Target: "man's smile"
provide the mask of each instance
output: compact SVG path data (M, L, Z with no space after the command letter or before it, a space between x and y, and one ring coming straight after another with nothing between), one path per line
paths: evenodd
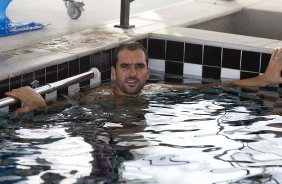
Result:
M134 78L130 78L126 79L126 82L128 86L132 87L136 86L137 82L138 84L138 79Z

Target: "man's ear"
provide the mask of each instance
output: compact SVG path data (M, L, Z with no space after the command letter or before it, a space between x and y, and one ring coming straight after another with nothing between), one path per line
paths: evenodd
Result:
M116 70L114 66L112 66L111 69L111 76L112 80L116 80Z

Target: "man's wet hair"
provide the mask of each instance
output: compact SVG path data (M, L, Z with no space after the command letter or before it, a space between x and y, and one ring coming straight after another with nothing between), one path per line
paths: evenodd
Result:
M139 49L143 51L145 53L145 57L147 65L148 67L148 55L147 51L139 42L133 41L127 41L129 42L125 42L119 45L115 50L112 62L112 66L116 68L117 63L118 59L118 55L120 51L125 50L134 51Z

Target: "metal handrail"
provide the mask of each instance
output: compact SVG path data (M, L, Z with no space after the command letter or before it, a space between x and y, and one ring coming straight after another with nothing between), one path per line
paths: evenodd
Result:
M40 87L34 89L36 92L42 95L48 93L49 93L61 88L70 86L71 85L98 77L100 73L98 69L97 68L93 68L89 70L89 71L75 76L65 79L52 83L50 83ZM0 99L0 108L8 106L13 104L19 101L19 100L16 99L11 97L8 97Z

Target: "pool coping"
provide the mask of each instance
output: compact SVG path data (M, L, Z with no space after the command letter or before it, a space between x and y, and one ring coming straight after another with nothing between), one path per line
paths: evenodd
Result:
M102 25L98 25L83 31L41 42L6 50L0 52L0 81L46 67L58 64L91 54L97 52L106 50L115 47L121 43L130 40L138 40L149 37L159 36L168 37L172 36L181 39L188 39L193 42L200 43L238 46L239 47L243 46L249 48L250 50L263 51L268 53L278 46L282 45L282 41L235 35L201 30L197 30L190 28L182 28L184 27L240 11L243 8L255 4L262 0L239 0L233 1L213 0L212 2L207 0L189 0L180 3L154 11L147 12L131 17L130 21L134 23L136 27L131 29L125 30L113 27L118 23L116 21L108 22ZM170 12L169 16L166 12Z

